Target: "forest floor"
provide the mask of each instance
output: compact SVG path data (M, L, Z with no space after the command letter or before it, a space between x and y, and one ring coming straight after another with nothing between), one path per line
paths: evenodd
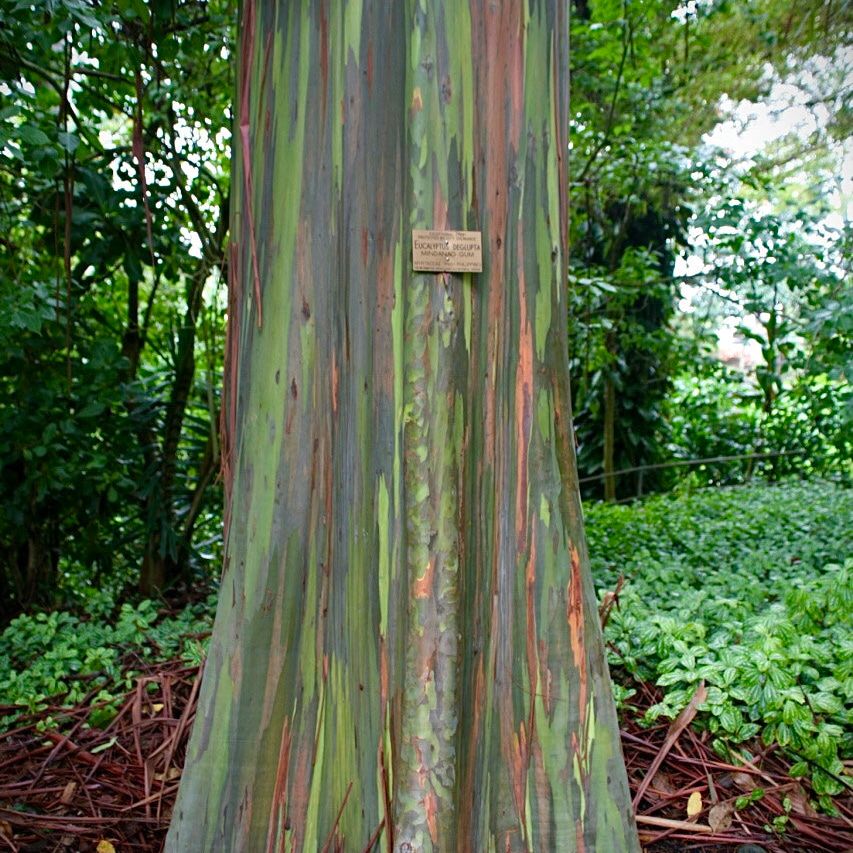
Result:
M702 490L652 498L631 506L588 505L586 525L622 729L622 743L641 839L648 853L676 853L691 850L743 853L833 853L853 850L853 757L850 753L853 683L850 630L853 620L853 491L836 483L791 483ZM212 602L200 601L179 611L149 601L121 607L113 617L60 611L21 617L0 634L0 850L117 853L162 850L195 712L204 640L212 619Z
M175 798L189 733L195 716L199 670L178 660L154 665L137 675L137 687L127 694L117 716L104 729L84 725L93 706L86 701L76 708L49 708L27 719L0 740L0 850L116 853L161 851ZM853 794L835 799L840 816L835 819L815 812L803 784L788 777L788 764L771 748L751 743L752 761L739 765L723 762L709 746L707 734L693 730L689 712L672 721L644 728L636 719L623 719L622 741L641 839L648 853L672 853L689 850L752 853L833 853L853 849ZM657 688L645 687L636 699L649 707L660 699ZM737 800L760 788L764 795L739 811ZM785 819L784 833L767 831L780 817Z

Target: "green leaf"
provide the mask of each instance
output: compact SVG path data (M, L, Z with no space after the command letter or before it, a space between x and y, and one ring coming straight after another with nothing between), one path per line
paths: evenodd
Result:
M49 137L39 128L30 124L23 124L17 128L17 134L21 140L32 145L44 146L50 143Z
M78 417L83 419L95 417L101 414L105 408L104 404L96 400L92 400L77 413Z
M76 135L69 132L61 131L56 135L61 146L69 153L73 154L79 145L80 141Z
M107 741L96 746L91 748L90 751L91 753L96 754L103 752L109 749L116 744L118 739L114 736Z

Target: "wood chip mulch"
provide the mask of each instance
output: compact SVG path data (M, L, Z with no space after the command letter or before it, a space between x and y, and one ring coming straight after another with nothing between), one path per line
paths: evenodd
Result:
M177 661L144 668L116 716L105 729L88 728L85 723L92 704L83 704L70 710L55 706L23 720L17 728L0 735L0 850L81 853L159 853L163 845L196 706L199 670ZM623 721L622 740L641 840L648 853L678 853L690 850L747 853L834 853L853 850L853 794L837 799L840 818L818 814L810 804L807 783L794 781L786 775L787 762L772 749L751 743L752 760L735 765L724 762L711 749L707 733L697 733L689 723L701 698L696 698L677 720L643 729L633 718ZM635 701L641 711L660 699L653 687L641 687ZM764 796L742 810L735 809L736 799L761 787ZM787 814L785 833L767 832L774 818ZM12 710L0 707L0 717Z
M813 795L806 780L794 780L786 773L790 764L773 747L765 747L759 740L741 745L743 761L735 764L725 762L711 749L709 732L697 732L690 724L703 697L700 693L678 718L644 729L635 718L622 720L622 743L641 841L649 853L667 853L685 850L755 853L849 853L853 850L853 793L834 799L841 816L835 818L816 812L810 800ZM634 697L639 713L662 699L656 688L641 684L638 696ZM735 802L758 789L764 792L761 797L740 811ZM775 817L788 816L784 834L769 829ZM697 813L689 818L688 806L692 794Z

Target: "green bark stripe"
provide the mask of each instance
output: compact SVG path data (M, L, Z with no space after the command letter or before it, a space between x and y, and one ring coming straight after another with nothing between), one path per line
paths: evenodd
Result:
M638 851L583 534L570 421L564 301L566 262L565 144L568 23L566 4L558 0L358 2L243 0L240 60L248 133L236 133L229 366L226 405L231 481L225 568L217 617L184 776L167 842L168 851L416 850ZM482 230L485 266L481 275L423 275L410 271L412 227Z

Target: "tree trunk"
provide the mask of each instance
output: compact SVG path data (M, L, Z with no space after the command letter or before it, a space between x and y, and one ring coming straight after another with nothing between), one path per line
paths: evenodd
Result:
M604 499L609 502L616 502L616 479L614 459L615 447L616 399L615 381L612 374L613 367L609 366L605 381L603 405L603 462L604 484Z
M230 474L225 573L191 746L167 844L169 851L388 850L638 850L583 535L571 430L566 341L566 102L568 21L564 2L281 3L245 0L242 23L226 398L226 485ZM416 274L411 271L411 228L482 230L484 263L479 275Z

